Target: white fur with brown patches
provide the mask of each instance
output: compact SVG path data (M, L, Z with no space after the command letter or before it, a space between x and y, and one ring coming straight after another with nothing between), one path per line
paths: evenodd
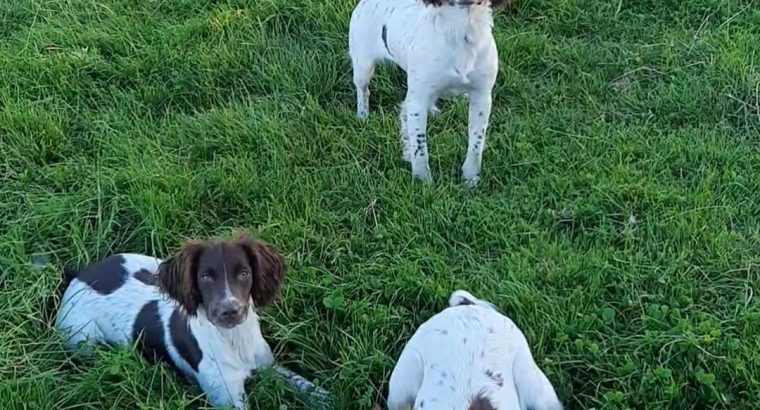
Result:
M158 287L138 278L137 273L143 271L154 276L164 261L147 255L131 254L118 254L116 262L99 271L91 282L110 283L100 292L74 273L61 301L61 306L55 326L64 338L67 347L77 353L89 354L95 345L101 343L130 346L153 335L153 345L165 351L167 361L186 377L196 382L207 395L209 402L216 407L231 406L237 409L246 409L245 381L254 371L274 365L275 372L285 377L293 388L308 394L320 404L329 400L328 393L295 373L273 363L273 355L269 345L263 337L255 307L251 305L244 321L235 327L228 329L217 326L207 316L205 309L199 309L196 315L187 315L179 303L161 292ZM140 319L140 313L145 306L152 303L155 307L155 315L149 324L156 332L135 337L134 330ZM173 314L180 314L187 328L181 335L186 338L181 346L176 343L177 330L171 326ZM195 344L196 359L183 353L183 347L189 344ZM225 290L229 294L229 284Z
M410 0L361 0L352 13L349 36L349 49L353 67L353 78L357 94L357 116L365 120L369 113L369 83L378 62L392 61L407 73L407 94L401 109L401 137L404 160L410 162L413 176L427 183L432 182L428 156L427 135L427 113L434 110L438 98L465 94L469 96L468 149L461 173L467 185L474 186L480 181L482 160L492 103L492 91L498 73L498 52L492 33L493 20L490 0L476 1L452 0L436 6L434 1Z
M388 402L388 410L422 410L426 409L447 410L467 410L475 398L484 397L489 401L492 408L498 410L561 410L563 407L551 383L534 361L528 343L520 329L507 317L498 312L491 303L476 298L468 292L460 290L451 295L448 307L421 325L404 348L390 378Z

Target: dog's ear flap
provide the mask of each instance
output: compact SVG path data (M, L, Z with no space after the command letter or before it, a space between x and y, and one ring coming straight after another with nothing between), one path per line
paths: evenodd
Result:
M270 304L279 296L281 288L285 278L286 270L286 264L284 258L275 247L260 240L254 240L247 236L241 235L237 241L238 245L245 251L248 256L251 265L254 271L254 277L251 292L251 296L256 307L264 307Z
M161 291L177 301L185 310L189 315L195 315L201 302L201 298L197 283L197 269L198 259L201 253L204 248L204 244L200 242L189 241L184 244L178 253L162 263L158 268L157 279L157 285Z

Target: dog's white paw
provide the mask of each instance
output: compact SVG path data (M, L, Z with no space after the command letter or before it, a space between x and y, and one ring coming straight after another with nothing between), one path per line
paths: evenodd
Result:
M367 121L369 114L370 113L366 110L357 110L357 111L356 115L359 120L363 121Z
M464 181L465 185L469 187L474 187L478 185L481 179L481 167L470 162L470 161L466 161L462 168L462 174Z
M467 187L472 188L476 187L480 182L481 178L480 174L476 174L474 175L464 175L464 182Z
M441 109L436 105L434 105L430 108L429 113L432 115L430 116L435 116L441 113Z
M413 177L417 179L421 182L426 185L431 185L433 184L433 180L432 176L428 173L429 174L413 174Z
M412 173L413 177L419 180L425 184L429 185L433 183L433 179L428 165L415 166L414 161L412 164Z

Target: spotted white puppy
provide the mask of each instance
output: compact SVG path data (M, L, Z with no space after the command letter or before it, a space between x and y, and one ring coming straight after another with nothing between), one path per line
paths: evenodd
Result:
M534 361L528 344L522 332L510 319L500 313L490 303L476 298L466 291L458 290L451 295L448 307L421 325L406 345L390 378L388 404L390 410L429 409L444 410L559 410L563 408L550 382Z
M349 49L353 67L353 78L357 94L357 116L366 120L369 112L369 82L379 61L390 61L401 67L407 74L407 94L400 113L403 159L411 164L413 176L425 182L433 182L429 166L426 132L428 111L434 110L437 98L465 94L469 95L469 126L467 155L462 168L464 181L474 187L481 179L481 165L492 102L492 90L497 76L498 66L497 48L492 33L492 8L501 4L504 0L361 0L353 12L350 23Z

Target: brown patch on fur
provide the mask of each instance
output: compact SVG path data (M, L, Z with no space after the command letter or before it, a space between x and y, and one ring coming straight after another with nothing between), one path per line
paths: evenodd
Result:
M191 241L187 241L182 247L178 253L162 263L159 267L157 273L157 282L159 289L173 299L177 300L189 315L195 315L201 302L201 297L197 286L196 267L200 253L205 244L203 242Z
M469 405L468 410L496 410L491 401L487 398L483 392L477 394L471 401Z
M149 271L145 269L141 269L133 274L134 278L147 285L152 286L156 286L156 275Z

